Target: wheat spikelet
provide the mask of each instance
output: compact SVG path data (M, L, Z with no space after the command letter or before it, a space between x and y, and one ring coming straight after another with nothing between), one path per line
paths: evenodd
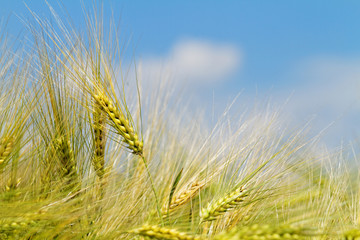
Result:
M248 191L244 190L243 187L239 187L234 191L228 194L224 197L213 203L209 204L207 208L202 209L201 216L201 221L211 221L216 219L217 217L234 208L243 201L244 197L248 196Z
M98 103L95 103L93 115L93 121L94 141L95 149L94 156L92 160L93 165L97 175L100 179L102 179L104 175L105 171L105 162L104 158L105 152L105 144L106 144L104 127L104 115L99 106Z
M13 139L11 138L5 137L0 140L0 167L3 164L10 154L12 150L13 146Z
M175 210L179 207L186 204L188 202L198 194L198 193L205 185L205 181L195 181L182 191L181 191L171 200L170 205L168 203L164 204L163 208L162 209L162 214L165 215L169 212L169 213L174 211Z
M121 110L116 108L113 104L111 100L109 100L103 93L98 95L94 95L95 100L99 105L103 111L107 114L112 123L112 124L120 135L124 138L124 142L127 144L127 148L128 148L134 152L132 153L142 156L143 150L143 142L139 138L137 134L134 130L129 124L129 120L125 117Z
M242 228L236 228L226 233L221 234L216 236L214 240L237 240L256 239L279 240L305 239L307 239L312 236L318 235L312 231L304 228L285 225L277 227L273 227L269 225L261 225L255 224L251 226L240 227Z
M140 228L129 231L129 233L137 234L142 236L147 237L154 239L173 240L198 240L202 239L200 237L192 236L186 234L178 231L174 229L165 228L152 225L145 225Z

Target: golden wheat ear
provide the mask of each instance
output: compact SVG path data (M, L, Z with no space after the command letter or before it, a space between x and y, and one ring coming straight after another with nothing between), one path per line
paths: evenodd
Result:
M135 154L141 156L143 155L143 142L139 138L138 134L134 130L134 128L130 125L130 121L126 117L121 110L117 108L109 98L103 94L99 93L98 95L94 95L94 99L99 106L101 110L105 112L109 120L111 125L116 129L117 133L123 137L123 141L126 143L126 147L131 150Z

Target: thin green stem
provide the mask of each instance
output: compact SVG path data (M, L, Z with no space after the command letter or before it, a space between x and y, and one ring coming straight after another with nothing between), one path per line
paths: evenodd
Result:
M152 189L155 197L157 208L158 215L160 219L163 226L164 226L163 218L162 218L160 206L159 200L156 192L154 183L148 167L148 165L144 156L141 155L141 157L145 166L147 172L150 180Z

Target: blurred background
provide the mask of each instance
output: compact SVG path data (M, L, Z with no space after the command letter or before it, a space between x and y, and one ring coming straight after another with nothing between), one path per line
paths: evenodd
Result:
M311 128L310 136L321 132L322 140L331 147L346 146L350 143L357 143L360 132L360 1L305 1L248 1L244 0L214 1L205 0L191 1L176 1L105 0L97 1L96 8L103 7L105 18L112 18L119 23L122 41L129 44L125 65L130 66L135 60L144 80L156 85L165 78L173 82L175 86L191 97L191 105L202 110L214 120L238 94L237 102L234 106L238 112L250 108L257 102L269 103L281 107L283 114L294 128L310 122ZM14 39L25 30L24 25L31 17L28 7L41 17L48 17L52 14L44 0L0 0L0 14L2 30L10 34ZM47 1L62 18L69 20L80 29L86 27L83 19L84 11L93 10L92 1L64 0L60 2L51 0Z

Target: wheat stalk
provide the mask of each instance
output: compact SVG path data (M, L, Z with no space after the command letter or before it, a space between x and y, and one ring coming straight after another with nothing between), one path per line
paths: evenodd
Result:
M131 233L154 239L173 240L200 240L201 238L196 236L192 236L188 235L185 233L180 232L174 229L165 228L152 225L145 225L141 227L130 231L128 232Z
M134 154L142 156L143 152L143 143L141 139L140 141L138 135L130 125L129 121L122 112L121 110L116 108L113 104L111 100L103 94L93 95L95 100L100 107L102 111L103 111L107 114L109 118L112 123L112 125L122 137L123 137L128 149L132 150Z
M207 208L202 209L201 214L201 220L202 222L206 221L210 221L214 220L219 216L225 213L234 208L238 205L243 202L244 198L244 197L248 196L248 191L244 190L243 187L240 187L228 194L224 197L213 203L210 203Z

